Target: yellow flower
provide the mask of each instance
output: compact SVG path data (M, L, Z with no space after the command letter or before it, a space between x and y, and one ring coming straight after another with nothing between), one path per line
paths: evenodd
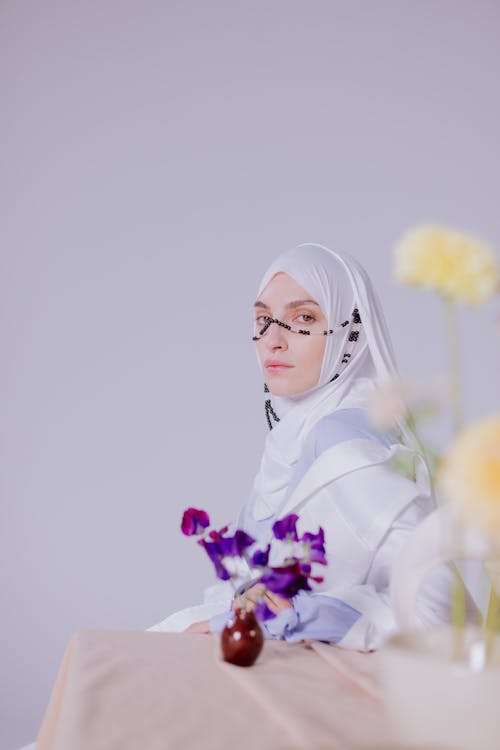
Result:
M500 289L500 275L498 265L491 248L476 237L438 226L427 225L412 229L405 233L396 246L395 251L395 276L397 280L406 284L433 288L451 300L478 304L485 301Z
M443 460L438 475L438 482L444 496L457 510L464 519L481 528L489 535L500 539L500 416L495 416L477 422L460 432L452 443Z

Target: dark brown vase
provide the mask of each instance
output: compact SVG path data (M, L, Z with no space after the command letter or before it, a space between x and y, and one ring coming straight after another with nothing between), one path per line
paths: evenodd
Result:
M248 612L243 609L239 609L233 613L231 618L224 628L221 635L221 643L223 658L227 662L240 666L250 666L255 662L263 647L264 639L261 628L253 612Z

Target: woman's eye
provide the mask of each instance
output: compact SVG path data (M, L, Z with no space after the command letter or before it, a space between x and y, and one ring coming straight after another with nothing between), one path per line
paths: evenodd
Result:
M306 323L311 323L315 322L315 317L312 315L305 313L298 315L299 322Z
M269 321L269 316L267 316L261 315L263 316L258 316L256 319L256 323L263 326Z

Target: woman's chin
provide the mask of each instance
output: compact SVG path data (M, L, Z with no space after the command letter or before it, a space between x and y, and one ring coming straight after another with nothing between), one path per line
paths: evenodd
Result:
M298 395L310 389L312 386L308 384L304 385L286 381L284 379L268 377L266 381L267 386L271 395L281 397L290 397Z
M271 395L276 396L287 396L292 395L296 390L292 384L281 381L277 378L268 377L266 381L267 386Z

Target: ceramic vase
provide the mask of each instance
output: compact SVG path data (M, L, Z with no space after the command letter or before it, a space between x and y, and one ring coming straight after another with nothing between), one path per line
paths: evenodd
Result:
M250 666L255 662L261 651L264 643L264 639L262 630L253 612L249 612L243 609L238 609L233 613L231 618L224 628L221 635L221 644L223 659L228 662L240 666Z

